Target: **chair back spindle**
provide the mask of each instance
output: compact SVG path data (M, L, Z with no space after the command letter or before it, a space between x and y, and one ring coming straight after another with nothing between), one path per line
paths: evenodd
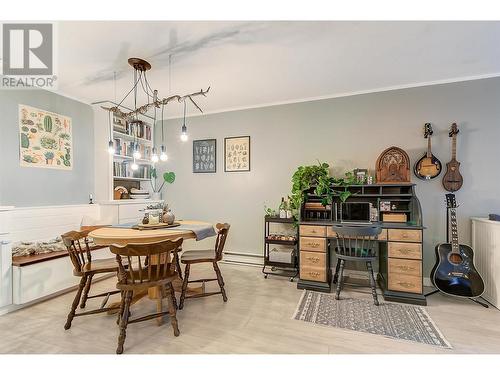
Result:
M166 241L148 244L131 244L124 246L110 246L111 252L115 254L119 269L118 282L117 288L128 286L146 287L157 284L170 277L176 272L172 265L172 261L175 257L184 239L181 238L175 241ZM127 269L124 265L128 265Z
M377 237L381 232L381 226L371 226L367 227L343 225L336 225L332 228L336 234L336 246L335 251L338 255L355 258L372 258L376 256Z
M88 237L90 230L84 230L82 231L72 231L65 233L61 235L63 242L66 247L69 254L70 259L74 267L74 271L78 273L82 272L85 265L92 261L91 254Z
M218 261L222 260L223 255L223 251L228 234L228 233L230 226L228 223L219 223L215 225L218 232L215 245L216 259Z

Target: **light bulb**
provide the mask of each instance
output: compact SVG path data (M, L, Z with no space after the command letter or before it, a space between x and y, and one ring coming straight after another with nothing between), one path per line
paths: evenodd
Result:
M138 169L138 165L135 161L134 159L134 161L131 165L131 169L134 171L136 171Z
M111 139L108 144L108 153L110 154L114 154L115 152L114 142Z
M158 156L157 152L156 147L153 147L152 151L151 160L153 163L157 163L159 159Z
M162 161L166 161L168 160L168 156L166 152L166 148L163 144L160 149L161 150L160 155L160 160Z
M135 159L139 159L141 158L141 154L139 150L138 145L136 145L134 149L133 156Z
M182 132L180 137L181 141L186 142L188 139L187 128L185 124L182 127Z

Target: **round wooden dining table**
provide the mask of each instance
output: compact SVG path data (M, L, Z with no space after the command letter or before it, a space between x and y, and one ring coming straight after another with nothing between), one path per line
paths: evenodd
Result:
M98 245L108 246L112 245L123 246L130 244L147 244L169 240L175 240L179 238L188 239L195 239L196 237L193 231L189 230L172 228L170 229L154 229L140 230L124 227L103 227L91 231L88 236L93 239L94 243ZM139 293L133 296L132 303L135 303L146 296L157 301L157 308L159 313L162 309L162 297L159 293L158 288L150 288L147 292ZM212 226L212 224L206 222L185 220L180 222L181 225L201 225ZM182 288L182 280L180 277L173 282L174 290L180 293ZM197 288L188 288L187 294L194 294L203 293L204 286ZM110 306L119 308L119 302ZM163 320L159 319L158 323L161 324Z

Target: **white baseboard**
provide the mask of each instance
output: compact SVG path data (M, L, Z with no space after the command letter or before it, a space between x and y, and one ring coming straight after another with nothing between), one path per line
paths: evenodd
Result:
M252 266L258 266L263 267L263 256L261 255L248 253L234 252L224 252L223 261L227 263L240 264Z

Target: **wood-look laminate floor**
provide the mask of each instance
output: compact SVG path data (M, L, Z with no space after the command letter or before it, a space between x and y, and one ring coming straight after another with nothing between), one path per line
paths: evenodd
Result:
M175 338L167 317L164 326L158 327L155 320L133 324L128 327L124 353L183 353L331 353L500 353L500 311L492 307L486 309L474 303L439 295L429 297L427 311L454 348L450 350L363 333L315 325L290 319L302 292L286 278L271 277L264 280L259 268L222 263L221 268L225 278L229 301L224 304L220 295L197 299L187 299L184 310L177 312L181 335ZM115 353L118 332L115 316L95 315L74 318L72 329L65 331L63 327L75 291L0 317L0 353ZM144 300L131 309L134 316L155 310L156 305L154 301ZM94 292L103 291L113 287L115 279L108 279L95 284ZM343 295L371 299L369 292L354 291L346 287ZM207 274L210 269L202 267L193 267L192 278ZM100 301L90 300L89 309L97 306Z

